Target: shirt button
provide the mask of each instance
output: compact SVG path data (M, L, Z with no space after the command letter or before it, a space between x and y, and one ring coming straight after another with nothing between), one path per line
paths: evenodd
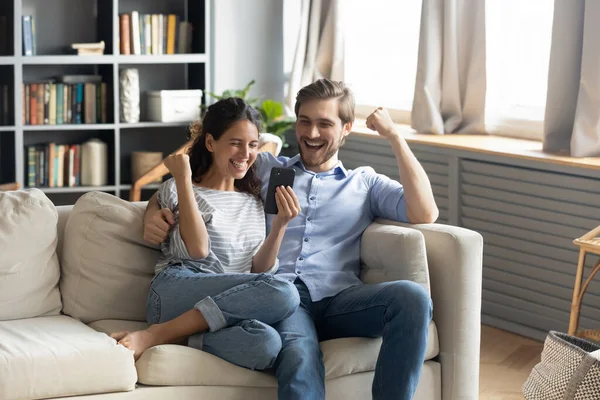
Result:
M297 274L301 274L301 271L297 271Z
M308 238L304 238L304 242L308 242L310 240Z
M298 257L300 258L297 260L302 261L305 259L303 257Z
M310 221L313 219L311 217L307 217L307 220Z
M313 197L312 195L310 198L311 201L314 201L315 199L314 195Z

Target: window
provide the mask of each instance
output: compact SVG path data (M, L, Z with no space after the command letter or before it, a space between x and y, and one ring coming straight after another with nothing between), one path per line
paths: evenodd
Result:
M344 79L354 92L357 104L357 116L366 117L375 107L380 106L388 108L397 122L409 123L414 93L417 66L421 9L421 0L400 1L378 0L345 0L342 7L344 23L345 47Z
M554 0L486 0L486 74L487 78L486 99L486 128L490 133L534 139L542 138L547 88L549 58L552 35L553 11Z

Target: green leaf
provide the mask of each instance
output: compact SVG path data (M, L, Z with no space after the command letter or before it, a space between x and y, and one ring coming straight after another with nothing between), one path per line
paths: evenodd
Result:
M278 102L271 100L265 100L262 104L262 110L267 121L273 121L284 113L284 109L282 104Z
M255 84L255 80L251 80L246 86L245 88L241 90L241 94L243 95L239 96L245 100L251 87Z

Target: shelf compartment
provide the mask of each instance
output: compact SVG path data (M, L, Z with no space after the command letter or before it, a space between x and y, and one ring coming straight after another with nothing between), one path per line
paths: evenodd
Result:
M166 128L163 127L159 128L133 129L122 131L120 137L120 169L121 173L120 180L121 185L132 185L131 170L131 153L135 151L139 151L162 152L164 157L173 152L187 142L188 132L186 127L172 127Z
M33 15L35 29L36 55L55 55L74 54L70 46L74 43L89 43L103 40L105 44L104 54L112 54L113 49L112 28L112 22L113 0L83 0L71 1L61 7L54 1L22 0L22 16ZM57 13L57 6L61 8Z
M137 70L139 75L140 89L140 121L144 122L151 122L148 116L148 91L169 90L203 89L203 86L191 86L191 81L188 85L188 65L184 64L143 64L139 65L123 64L119 67L119 72L124 69L132 68ZM204 73L202 78L194 83L199 84L204 82ZM199 66L204 66L204 64L193 64Z
M137 24L140 28L140 45L139 54L144 54L144 43L148 42L144 36L144 32L148 32L151 39L153 32L144 30L144 26L147 16L160 15L166 16L171 15L176 15L178 24L175 29L175 52L178 53L178 47L180 28L180 23L185 21L191 23L192 27L190 40L191 42L191 51L178 54L201 54L205 53L204 39L205 37L204 32L206 25L206 18L205 14L206 4L204 0L196 0L192 2L185 0L120 0L118 12L119 18L124 14L128 14L130 43L130 54L136 53L133 47L132 26L132 13L136 12L139 17ZM120 37L120 21L117 30ZM116 49L116 53L120 53L120 49ZM162 53L168 53L165 48Z
M23 68L24 81L26 85L23 89L23 107L26 118L24 130L49 130L64 129L69 130L92 129L114 129L114 93L114 80L113 67L109 65L28 65ZM67 97L67 104L62 100L62 108L60 105L61 101L57 101L55 107L51 108L50 103L44 104L45 96L50 96L48 83L59 85L59 77L66 75L97 75L101 77L101 81L105 83L106 97L100 100L104 100L106 105L104 109L98 98L100 86L93 88L96 92L92 94L94 104L91 109L86 108L87 94L87 88L83 84L81 93L82 99L81 106L76 107L73 101L75 86L71 84L67 86L67 92L63 91L63 95L56 94L56 99ZM81 124L75 124L74 108L81 109ZM71 119L67 120L66 113L60 114L60 110L64 110L65 104L71 112ZM91 120L86 120L86 114L92 113ZM100 123L103 113L106 123ZM95 121L97 122L83 126L86 122ZM47 86L40 91L39 84ZM52 116L51 109L56 111ZM35 113L31 108L35 106ZM33 92L35 87L35 97Z
M15 52L14 47L14 1L10 0L8 1L0 1L0 56L14 56ZM1 59L5 57L0 57L0 63L2 63Z
M0 133L0 155L2 155L0 158L0 184L5 183L16 182L15 137L15 131L9 132L7 131Z
M67 144L72 145L81 144L93 138L96 138L107 144L107 158L106 162L107 174L107 186L111 186L115 185L115 150L114 131L100 130L54 130L50 131L25 131L23 137L23 144L24 178L23 182L27 185L28 161L28 146L38 146L42 147L52 143L59 145ZM80 186L73 187L63 186L64 187L47 188L50 189L57 189L57 191L63 191L66 189L75 189L82 190Z
M15 115L14 104L14 67L12 66L4 65L0 67L0 126L13 126L15 123L14 119Z

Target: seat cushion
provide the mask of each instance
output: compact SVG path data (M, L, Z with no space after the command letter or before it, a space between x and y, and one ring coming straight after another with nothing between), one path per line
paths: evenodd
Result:
M132 351L116 344L115 340L88 327L75 319L62 315L0 322L0 398L4 400L21 399L35 399L133 390L137 379Z
M154 267L160 253L157 249L145 243L143 239L143 213L145 208L143 203L131 203L107 193L97 192L90 192L79 198L72 210L65 228L61 261L62 273L60 285L64 306L64 313L85 322L107 319L116 319L146 321L147 298L151 280L154 274Z
M239 367L210 354L193 348L175 345L160 345L147 350L136 363L140 383L150 385L171 385L175 386L198 385L237 386L270 387L277 385L273 375ZM360 338L343 338L321 342L326 375L328 380L356 373L374 370L382 339ZM125 330L132 331L146 328L148 324L132 321L105 320L91 323L90 327L102 332L109 333ZM427 347L425 360L429 360L437 356L439 351L437 331L435 323L431 322L429 326Z
M59 315L62 305L58 285L60 274L58 258L56 254L58 214L54 205L39 188L0 193L0 320L20 319L46 315Z

